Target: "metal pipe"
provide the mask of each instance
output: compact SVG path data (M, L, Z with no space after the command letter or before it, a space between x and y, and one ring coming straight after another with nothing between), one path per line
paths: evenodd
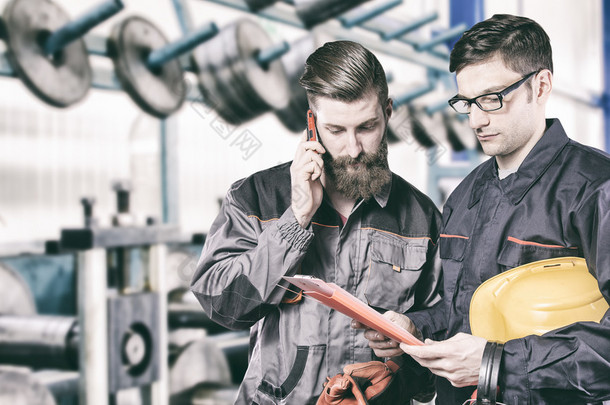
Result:
M346 39L355 41L372 50L376 50L397 58L415 63L421 66L427 67L444 74L448 74L448 61L429 54L414 51L412 47L400 42L385 42L369 37L371 36L355 32L355 30L347 30L341 27L336 27L329 25L324 27L324 31L338 39Z
M438 12L433 12L413 21L406 23L402 26L391 30L380 33L382 40L387 41L392 40L398 38L423 26L424 25L436 20L438 17Z
M286 41L281 42L273 45L260 51L257 55L256 58L259 65L264 68L268 67L270 63L279 58L290 50L290 44Z
M98 5L82 15L53 32L44 42L43 49L47 55L52 55L64 48L68 44L82 37L90 30L104 21L116 14L124 8L123 0L110 0Z
M78 348L80 340L79 328L75 317L40 315L25 316L9 315L0 315L0 364L22 365L37 368L54 368L68 370L78 370ZM197 302L182 301L169 302L167 316L170 328L203 328L207 334L212 335L227 331L227 329L210 320ZM130 335L125 335L125 349L134 344L129 342Z
M180 39L158 49L153 51L149 54L146 62L148 67L152 70L160 69L162 65L193 49L204 42L215 36L219 31L215 23L211 22L191 33L186 35Z
M462 34L467 28L467 24L459 24L440 34L434 38L426 42L418 44L415 44L415 49L418 51L426 51L431 49L438 45Z
M406 24L411 24L411 23L392 18L384 14L362 24L359 26L362 28L375 33L383 37L385 33L392 35L392 32L396 32L404 28ZM398 41L411 46L412 47L423 42L421 39L415 38L408 34L408 32L394 39ZM448 61L449 52L445 49L440 49L436 47L427 51L431 55L439 57ZM434 13L421 17L417 20L413 22L414 26L409 28L409 32L420 27L417 23L419 21L424 24L431 21L427 21L428 19L432 20Z
M95 248L77 253L77 272L78 314L79 334L82 340L79 345L79 353L78 358L81 375L79 382L79 404L92 404L107 405L109 388L108 364L109 360L107 331L108 327L108 314L107 271L106 250L102 248Z
M375 17L403 3L402 0L390 0L383 3L381 3L371 8L368 8L364 6L359 7L338 17L338 19L345 28L351 28Z
M4 364L22 365L40 368L52 368L73 370L78 369L78 328L74 317L35 315L37 316L20 316L2 315L0 319L0 361Z
M422 57L421 53L413 51L414 42L402 37L397 40L411 47L407 49L399 45L403 44L390 44L373 40L367 36L359 33L354 30L348 30L340 26L324 25L324 31L338 39L346 39L359 42L372 50L376 50L401 59L444 72L448 72L447 54L440 54L434 49L429 50L429 55ZM275 6L271 6L259 11L255 15L269 20L304 29L304 25L293 10ZM389 17L384 14L363 23L359 27L382 35L390 27L398 29L406 23ZM243 11L249 12L247 5L241 0L207 0L211 2Z
M158 304L159 306L157 316L158 328L154 332L158 343L159 357L159 379L151 384L149 388L145 391L149 393L152 401L144 403L150 403L154 405L167 405L169 402L169 369L166 359L168 359L168 348L169 342L167 322L168 303L167 299L168 295L167 286L165 279L167 272L166 266L167 262L167 246L160 243L149 246L150 260L147 273L151 291L159 295Z

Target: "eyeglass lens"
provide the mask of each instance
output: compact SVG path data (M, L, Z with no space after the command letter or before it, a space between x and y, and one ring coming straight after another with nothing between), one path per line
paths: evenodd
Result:
M492 111L501 108L502 104L501 100L498 94L488 94L490 95L485 95L475 98L474 101L481 110L486 111ZM463 100L455 100L451 105L457 112L462 113L468 113L470 108L470 104L468 100Z

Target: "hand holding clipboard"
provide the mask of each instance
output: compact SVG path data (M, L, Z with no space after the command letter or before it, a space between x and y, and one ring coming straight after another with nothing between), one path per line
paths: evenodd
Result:
M315 299L321 303L373 329L398 342L405 343L411 345L424 345L421 341L404 329L400 327L383 316L365 303L355 297L340 287L333 283L327 283L320 279L309 276L299 276L289 277L285 276L284 279L303 290L303 293Z

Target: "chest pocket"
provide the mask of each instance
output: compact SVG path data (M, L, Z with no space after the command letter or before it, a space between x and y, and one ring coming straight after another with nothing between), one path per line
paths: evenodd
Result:
M441 234L439 245L439 252L441 259L447 259L461 262L464 258L465 253L469 238L467 237L456 235L451 235Z
M579 257L583 256L581 249L577 247L566 247L558 245L546 244L522 240L512 237L508 237L504 243L498 257L498 264L504 266L503 270L507 270L516 267L536 261L554 258L575 256Z
M453 295L457 284L458 276L461 270L467 247L468 247L469 238L464 236L458 235L441 234L439 244L439 255L442 260L444 289L448 295Z
M401 240L379 236L372 239L371 246L371 258L369 267L364 280L366 286L365 296L369 305L379 308L399 312L405 312L414 305L415 287L427 258L427 240Z

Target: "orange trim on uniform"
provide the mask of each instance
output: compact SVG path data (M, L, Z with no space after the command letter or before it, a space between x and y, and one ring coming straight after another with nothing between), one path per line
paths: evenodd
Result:
M248 215L249 218L255 218L261 222L268 222L276 220L280 219L278 218L272 218L265 220L260 219L258 216L254 215Z
M464 239L468 240L470 238L465 236L459 235L445 234L441 234L438 236L446 238L457 238Z
M293 304L297 303L301 301L303 297L303 292L302 290L292 298L290 298L284 297L281 302L281 303L286 304Z
M311 222L312 224L324 227L335 228L339 228L339 226L335 225L328 225L315 222Z
M559 245L553 245L543 244L535 242L529 241L525 241L509 236L507 239L512 242L523 245L529 245L542 247L555 248L557 248L578 249L578 247L567 247Z
M410 239L414 240L423 239L428 239L434 246L435 244L430 237L424 237L426 236L418 237L408 237L404 236L391 232L375 228L369 227L365 227L367 228L361 228L361 230L373 230L393 235L399 237L403 239Z

